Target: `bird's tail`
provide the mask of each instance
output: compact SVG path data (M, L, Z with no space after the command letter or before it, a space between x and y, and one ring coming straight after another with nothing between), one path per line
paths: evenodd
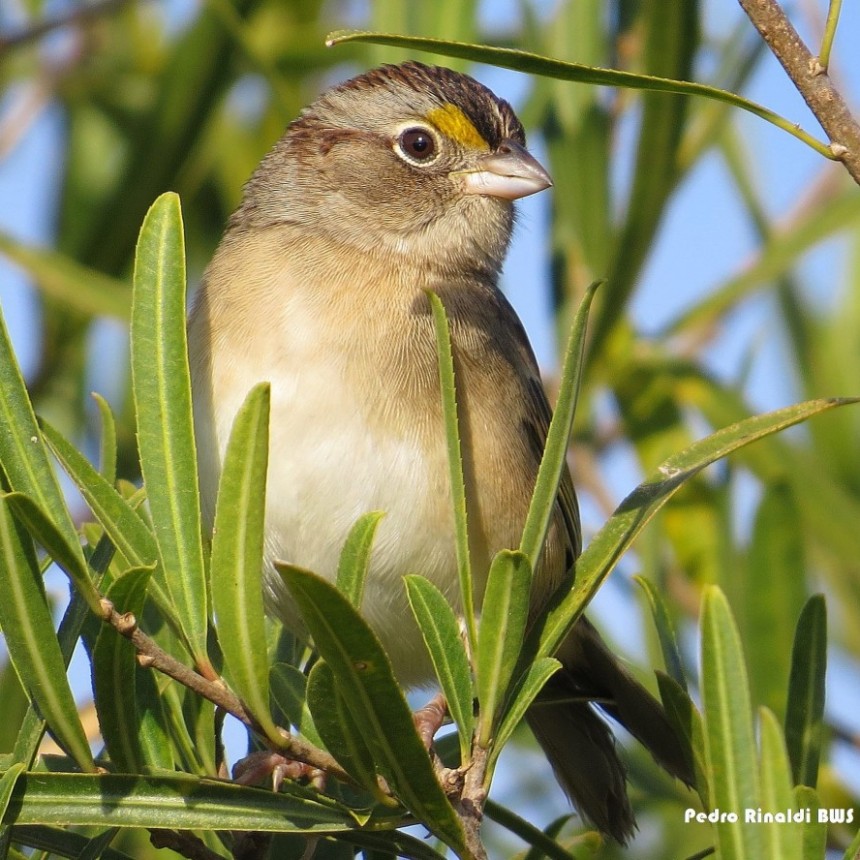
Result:
M626 770L617 753L612 732L588 701L594 701L642 743L668 772L688 784L693 782L692 768L686 753L660 704L618 661L589 622L583 617L555 655L562 661L562 668L552 679L527 714L528 723L552 764L559 782L582 815L602 831L624 844L635 830L635 821L626 791Z

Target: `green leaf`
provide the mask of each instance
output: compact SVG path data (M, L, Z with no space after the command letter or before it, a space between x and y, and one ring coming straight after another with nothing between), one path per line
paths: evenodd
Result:
M160 682L159 687L159 702L177 763L184 771L203 776L214 772L211 738L206 747L198 746L191 734L197 723L193 709L189 716L189 703L199 706L200 710L209 706L200 697L178 684Z
M7 751L13 749L20 737L19 733L24 723L29 706L29 702L14 666L5 656L0 666L0 700L3 704L4 719L0 724L0 750ZM0 857L2 857L2 839L0 835ZM0 756L0 767L2 767L2 756Z
M4 821L6 812L8 806L17 781L19 777L26 769L24 764L20 762L13 762L0 776L0 821Z
M344 769L379 802L392 803L391 799L385 796L380 788L371 753L362 736L362 731L339 694L334 674L326 662L322 659L313 666L307 680L307 701L315 726L327 749Z
M27 773L19 778L7 811L7 820L15 825L46 824L165 828L315 833L340 832L355 828L355 821L349 811L325 797L285 783L280 793L185 774L148 776L47 773ZM392 827L401 822L390 819Z
M455 543L461 599L469 644L474 654L477 646L477 631L475 621L474 598L468 532L466 493L458 416L455 374L455 365L447 316L441 300L435 293L427 292L434 321L441 393L444 419L455 530Z
M12 516L7 498L0 497L0 595L0 627L3 631L6 647L28 697L48 723L57 739L84 771L93 772L95 767L66 675L65 664L46 599L42 578L31 541Z
M63 468L76 485L93 514L115 546L132 567L150 567L158 563L158 546L152 533L140 514L122 496L58 431L42 419L40 423L43 436ZM172 614L172 604L167 595L167 585L163 568L159 565L154 572L150 589L163 612Z
M96 836L86 841L75 854L75 860L110 860L110 855L118 856L120 852L113 852L108 850L111 843L119 833L120 828L116 827L112 827L104 830Z
M56 637L64 670L68 667L85 622L93 618L87 606L77 593L73 592L59 625ZM14 760L27 763L31 768L36 759L46 726L43 714L33 701L30 695L30 706L19 726L13 749ZM32 556L32 542L26 541L26 552ZM39 589L43 588L40 576L37 581ZM0 833L0 848L3 843L2 833ZM0 613L0 627L2 627L2 613Z
M536 625L536 632L529 637L530 650L537 654L547 655L555 652L603 581L644 526L683 483L713 462L758 440L830 409L858 402L857 398L832 398L808 401L758 416L751 417L717 431L667 459L641 484L625 498L610 518L592 539L577 563L575 583L570 591L555 602L548 612L545 623Z
M417 575L407 575L404 580L410 605L429 652L436 676L447 701L449 711L457 728L460 746L461 761L467 761L470 754L474 719L473 707L474 693L469 662L461 636L460 627L453 610L439 589L425 578Z
M660 644L664 663L669 676L682 690L687 691L687 686L674 629L665 604L653 583L645 577L636 575L632 578L640 586L648 601Z
M517 683L509 705L505 714L495 733L495 741L490 757L490 774L498 756L524 718L529 706L533 703L547 682L562 665L559 660L549 657L542 657L531 664Z
M743 810L758 807L759 792L754 735L748 684L739 634L724 596L716 586L709 586L704 590L701 617L701 675L706 747L711 794L709 806L713 809L737 813L738 821L720 821L715 827L718 855L725 860L758 860L762 855L761 833L757 825L744 822Z
M386 654L366 622L350 603L332 584L310 572L288 565L276 565L296 603L318 650L334 674L338 688L357 723L363 727L364 737L379 772L386 780L397 798L443 841L457 852L465 850L462 826L436 779L427 753L416 731L408 705L395 679Z
M307 678L298 668L286 663L275 663L270 670L270 693L274 705L285 716L287 721L315 746L326 747L314 724L306 699Z
M582 362L589 310L595 294L601 282L595 282L586 290L575 316L567 342L558 397L547 435L547 439L520 544L520 549L534 566L541 555L549 524L558 504L557 497L562 475L567 466L567 453L581 381L583 366ZM577 501L570 499L570 505L575 510ZM576 527L578 534L580 525L577 520Z
M44 445L23 379L12 348L2 315L0 314L0 424L0 464L11 489L31 497L48 516L69 546L77 547L83 563L83 554L80 549L78 535Z
M281 738L269 712L268 661L262 579L266 488L269 436L270 386L264 382L253 388L235 417L224 460L217 498L210 561L211 589L219 640L230 683L268 736L277 743Z
M201 536L202 532L185 327L185 251L179 199L175 194L165 193L151 206L141 229L136 253L131 333L133 391L137 417L141 467L167 584L197 666L207 673L212 673L206 651L208 610Z
M739 620L749 655L748 662L753 698L757 703L765 705L782 718L785 714L785 686L790 670L790 653L785 644L793 638L796 623L806 599L806 569L804 559L804 542L799 512L791 488L781 483L766 486L756 515L742 591L744 611Z
M510 810L488 798L485 809L486 817L504 827L531 847L528 853L517 855L522 860L542 860L546 858L553 860L575 860L599 855L594 853L602 848L604 840L596 833L589 834L595 838L592 843L585 848L585 853L578 852L574 854L564 849L557 839L560 831L571 818L571 814L560 816L543 831ZM578 838L577 845L586 843Z
M94 614L101 616L100 596L94 585L85 561L80 551L80 542L76 540L74 544L69 544L62 533L33 499L22 493L10 493L5 496L6 502L18 520L25 526L32 536L47 552L69 577L77 591L86 602Z
M830 149L793 123L766 108L730 92L696 82L681 81L603 68L591 67L544 57L533 53L502 47L492 47L448 40L359 31L334 31L327 36L325 44L332 46L354 41L401 47L416 51L424 51L553 78L601 86L618 87L699 96L726 103L749 112L773 124L801 140L827 158L835 158Z
M761 791L760 806L763 812L786 814L789 809L795 811L791 774L787 753L779 721L769 709L761 708L759 712L760 720L761 745L760 780ZM773 860L801 860L802 850L802 825L796 821L761 824L763 847L762 858Z
M815 595L806 602L798 622L792 650L791 667L786 706L785 733L794 783L816 788L819 762L821 750L825 694L825 681L827 661L827 621L825 601L823 595Z
M843 860L857 860L857 857L860 856L860 828L858 830L848 847L847 847L843 856Z
M827 824L818 822L818 810L822 807L818 794L815 789L804 785L796 785L794 788L795 804L798 809L808 809L810 813L810 821L803 826L802 853L803 860L820 860L826 856L827 848Z
M102 839L118 832L119 828L114 827L103 832L100 836L93 839L60 827L33 826L26 825L15 827L13 832L15 844L48 852L48 856L67 857L73 860L89 860L94 857L98 860L135 860L130 855L104 845ZM100 852L94 855L88 853L93 845L98 848L101 844Z
M686 757L692 764L691 770L694 775L694 786L704 806L708 807L710 795L709 774L705 744L704 726L702 716L685 689L675 679L658 669L655 673L662 703L668 718L684 748Z
M108 484L113 485L116 480L117 438L115 420L110 405L101 395L94 393L92 397L98 407L101 423L100 454L99 459L99 472Z
M141 700L138 694L138 675L147 675L152 682L151 672L138 666L136 648L112 626L102 625L92 653L93 684L100 729L112 761L120 772L135 773L147 766L174 769L174 759L160 720L160 701L154 696ZM151 569L136 568L128 571L112 583L106 595L120 613L129 613L140 618L151 574Z
M479 704L478 743L485 748L490 744L500 707L504 700L517 665L528 617L532 572L528 557L521 552L502 550L493 559L490 569L480 618L476 673L476 682Z
M356 608L360 609L365 579L376 529L385 512L378 511L366 514L359 518L350 530L340 555L336 581L336 587L344 594Z
M361 855L368 860L382 860L393 856L407 858L414 860L445 860L445 855L441 854L425 842L401 831L391 831L379 832L358 831L342 834L337 837L339 842L346 843L370 850Z

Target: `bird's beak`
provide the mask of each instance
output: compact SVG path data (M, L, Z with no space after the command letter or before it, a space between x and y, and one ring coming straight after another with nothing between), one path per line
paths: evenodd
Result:
M515 200L541 191L553 185L550 175L540 163L520 144L510 139L506 139L491 153L481 156L474 169L463 173L466 193L495 197L510 200Z

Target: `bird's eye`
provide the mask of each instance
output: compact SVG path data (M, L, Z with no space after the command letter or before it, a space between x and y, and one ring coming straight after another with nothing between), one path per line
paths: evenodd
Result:
M436 154L436 142L434 137L426 128L412 127L401 132L398 138L398 145L401 152L410 160L425 163L433 159Z

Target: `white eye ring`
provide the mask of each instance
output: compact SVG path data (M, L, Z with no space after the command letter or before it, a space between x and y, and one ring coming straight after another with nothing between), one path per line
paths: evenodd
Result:
M421 166L426 166L434 162L438 158L441 149L437 134L426 126L414 124L405 127L398 133L395 139L395 152L410 163Z

